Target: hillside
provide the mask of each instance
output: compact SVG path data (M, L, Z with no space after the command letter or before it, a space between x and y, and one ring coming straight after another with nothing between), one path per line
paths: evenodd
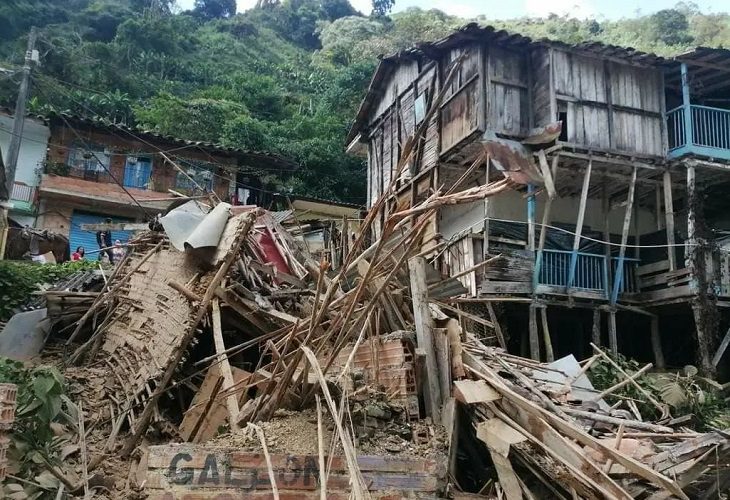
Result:
M243 148L278 151L297 160L303 167L293 178L281 179L276 172L266 172L271 188L356 202L365 202L364 162L344 154L344 138L380 54L392 52L420 41L436 39L468 21L438 12L413 9L390 16L362 16L345 0L307 0L261 1L258 8L234 16L235 0L197 0L194 11L176 12L170 0L7 0L0 5L0 67L18 67L31 23L40 28L38 45L42 63L34 75L30 107L35 112L54 109L136 125L184 138L210 141ZM476 20L537 37L550 37L574 43L590 39L665 54L677 53L695 45L730 47L730 16L726 14L703 14L690 4L682 5L650 15L616 21L578 20L561 17L496 21L483 16ZM16 77L0 74L0 105L13 105L17 88ZM388 0L376 0L379 10L388 10Z

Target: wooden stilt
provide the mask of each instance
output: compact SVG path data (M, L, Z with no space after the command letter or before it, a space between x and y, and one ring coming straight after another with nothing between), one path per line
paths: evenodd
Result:
M604 174L602 185L602 213L604 220L603 240L610 243L610 202L608 192L608 185L607 178ZM607 299L610 297L612 274L611 259L612 257L611 246L607 243L604 246L605 263L604 261L604 279L605 295ZM599 315L599 322L600 320L600 313Z
M440 423L440 410L442 398L439 382L438 368L434 346L433 329L433 324L428 301L428 294L426 276L426 260L422 257L413 257L408 262L410 275L411 291L418 348L425 353L426 379L427 387L425 391L428 413L436 423Z
M592 160L589 160L584 176L578 213L574 239L567 284L567 289L572 288L575 276L578 254L586 208L588 195L590 184L590 180L592 168Z
M657 315L651 317L651 342L655 360L655 366L659 369L665 369L665 362L662 348L660 332L659 327L659 320Z
M672 271L676 270L676 259L674 229L674 216L673 201L671 181L671 175L668 169L663 174L664 205L665 209L665 223L669 266L669 270Z
M612 353L612 354L616 355L618 353L617 338L616 312L613 308L609 312L609 347Z
M593 310L592 338L592 341L594 344L599 346L602 345L601 340L601 310L597 308Z
M529 335L530 357L536 361L540 361L540 346L536 315L537 315L536 311L537 307L533 302L529 306Z
M547 316L547 306L540 308L541 317L543 334L546 356L545 354L546 361L551 362L555 360L554 355L548 323Z
M535 264L533 274L533 292L537 287L543 259L543 253L548 225L550 221L550 215L552 203L554 196L550 196L546 201L543 213L538 246L535 258ZM559 155L555 155L552 160L551 173L553 181L556 177L557 169L559 161ZM541 157L541 162L543 161L544 153Z
M623 278L623 269L629 230L631 222L632 216L637 174L637 167L634 167L629 187L625 215L623 223L622 233L618 259L617 258L616 275L613 283L613 287L610 301L611 305L615 305L617 301Z
M712 360L713 367L717 367L725 352L730 344L730 330L729 328L726 334L716 352Z
M494 327L495 335L496 335L501 348L507 350L506 342L499 322L491 302L486 303L490 319Z

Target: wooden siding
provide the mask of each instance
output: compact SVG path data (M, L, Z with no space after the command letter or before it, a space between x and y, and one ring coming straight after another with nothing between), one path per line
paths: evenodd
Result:
M661 70L638 67L557 50L553 52L553 67L555 96L560 106L567 110L567 142L592 148L613 149L629 152L660 156L664 154L663 133L664 122L661 115L663 94Z
M470 137L483 130L483 113L481 85L482 48L477 44L471 44L452 49L444 59L442 71L446 72L451 62L466 54L458 74L453 80L442 104L440 113L441 125L440 149L443 154L447 152Z
M532 87L532 100L533 120L534 126L541 126L555 121L558 117L553 115L552 108L550 55L549 49L537 49L532 51L531 55Z
M487 128L496 132L516 136L525 135L529 129L529 104L527 59L526 54L500 48L492 45L488 50L488 75Z
M370 117L369 122L371 124L375 123L396 101L400 93L406 89L418 78L419 72L419 65L417 60L407 60L399 63L393 70L382 86L382 96Z

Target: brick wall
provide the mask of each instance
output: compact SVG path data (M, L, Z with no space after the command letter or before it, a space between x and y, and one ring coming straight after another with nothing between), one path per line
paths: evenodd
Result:
M152 153L179 148L181 144L145 138L145 142L125 137L127 133L120 131L115 133L89 128L80 127L75 130L90 147L110 150L112 154L110 160L110 171L117 180L123 181L127 154L148 156ZM193 160L215 163L218 167L215 172L213 189L222 200L228 200L230 173L220 167L225 166L235 169L237 163L235 158L224 155L209 153L190 148L180 150L173 153L177 156ZM52 124L49 142L48 157L49 162L67 164L70 149L83 144L72 131L62 124ZM175 189L177 170L166 162L159 154L152 154L153 160L151 180L151 189L160 192L165 192L169 189Z

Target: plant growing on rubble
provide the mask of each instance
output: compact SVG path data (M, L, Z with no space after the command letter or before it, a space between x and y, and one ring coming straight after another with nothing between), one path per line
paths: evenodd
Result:
M49 467L57 467L61 465L62 446L70 439L70 432L64 432L66 424L74 429L78 418L77 407L65 396L63 377L55 367L45 366L26 368L22 363L5 358L0 358L0 381L18 385L17 406L8 455L10 473L29 482L15 483L10 479L6 480L2 498L41 498L58 488L58 481L49 471Z
M0 321L6 321L12 316L16 308L29 300L31 294L43 285L53 283L78 271L95 269L97 264L91 261L78 261L59 264L46 264L42 265L28 262L20 262L0 261L0 311Z
M681 373L647 374L637 379L636 383L657 400L667 404L675 416L690 414L694 415L695 424L699 431L709 427L726 428L730 427L730 408L722 395L722 387L715 382L699 376L696 368L689 366ZM629 399L634 401L641 414L646 417L660 418L656 408L646 401L646 397L632 384L628 384L605 398L610 405L621 399ZM599 360L591 366L588 375L596 390L602 391L623 380L623 376L605 360ZM637 361L618 354L610 356L625 372L630 374L639 370L642 366Z

